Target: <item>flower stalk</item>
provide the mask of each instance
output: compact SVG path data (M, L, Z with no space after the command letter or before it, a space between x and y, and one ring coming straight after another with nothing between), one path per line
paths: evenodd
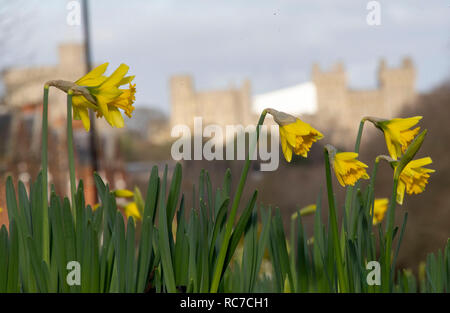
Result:
M74 158L73 137L72 114L72 101L73 93L72 89L69 89L67 95L67 146L69 166L70 184L71 195L72 207L72 213L76 222L76 204L75 199L76 189L75 166Z
M215 269L214 273L211 287L210 292L215 294L218 290L219 286L227 251L229 246L229 242L232 234L232 231L236 216L239 204L245 184L250 166L251 162L250 158L253 154L257 145L258 139L259 139L260 129L261 126L264 122L267 112L265 109L261 114L257 125L256 126L256 139L253 143L252 147L250 147L249 152L246 157L245 163L242 171L240 179L233 202L231 210L226 226L223 244L220 250Z
M350 213L352 203L354 198L353 195L354 186L348 186L347 188L345 200L345 215L346 223L348 224L350 220L350 216L351 212ZM360 122L357 136L355 146L355 153L359 153L360 145L364 126L366 119L367 118L363 118ZM352 219L356 220L356 216Z
M49 85L45 84L44 88L43 107L42 130L42 155L41 159L42 175L42 183L43 225L43 238L42 243L43 259L48 265L50 260L50 254L49 250L50 240L48 214L48 105Z
M391 264L391 253L395 220L395 211L397 195L397 189L401 172L414 157L420 148L424 140L427 130L424 130L413 140L396 166L394 174L392 195L389 203L385 238L386 242L385 249L385 266L382 277L383 292L392 292L392 274L395 264Z
M336 210L333 191L331 174L330 159L330 154L334 154L336 153L333 147L327 145L324 150L325 164L326 179L327 183L327 188L330 216L330 225L333 239L333 243L334 251L336 255L336 262L338 274L339 288L340 291L345 293L348 291L347 282L345 278L341 249L339 240L338 225Z

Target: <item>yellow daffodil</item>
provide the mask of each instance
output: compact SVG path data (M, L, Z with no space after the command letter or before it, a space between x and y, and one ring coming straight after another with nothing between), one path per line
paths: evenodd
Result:
M358 153L350 152L341 152L339 153L335 153L334 156L332 154L333 162L333 167L337 178L340 184L345 187L347 185L353 185L360 179L369 179L369 176L366 171L367 165L360 161L356 159L358 157Z
M280 137L283 153L287 161L291 163L292 157L292 153L306 157L313 143L323 138L323 135L317 130L310 126L310 125L291 115L271 109L266 109L267 113L271 114L279 126Z
M104 63L91 71L73 83L67 81L57 80L46 82L50 86L54 86L66 92L71 89L74 92L72 102L74 119L82 121L83 125L87 131L90 129L90 122L88 109L92 109L96 113L97 117L104 117L111 126L120 128L124 126L124 121L121 113L119 109L123 110L126 115L130 118L134 109L133 104L135 100L135 84L130 84L135 76L125 76L130 68L126 65L122 64L109 76L103 75L108 66L108 63ZM119 88L126 85L129 88Z
M375 225L381 222L383 219L388 208L389 200L386 198L379 198L374 200L373 219L373 225Z
M120 198L129 198L134 196L134 193L131 191L127 189L118 189L113 191L114 195L114 196Z
M397 190L397 203L402 204L403 202L405 190L409 195L414 194L418 194L424 191L425 187L428 182L428 178L430 177L429 173L435 172L435 170L422 167L424 166L433 163L430 157L423 158L411 161L408 163L400 174Z
M135 99L135 85L130 84L135 76L125 76L129 69L128 65L122 64L115 70L111 76L107 77L103 75L109 63L106 63L99 66L75 82L79 86L87 87L91 95L95 98L97 106L96 112L98 117L104 116L111 126L120 128L124 126L124 121L119 109L123 110L127 116L131 117L134 108L132 105ZM80 111L86 112L91 103L82 95L72 97L73 101L74 107L78 107ZM80 115L86 129L89 129L87 119ZM118 89L124 85L128 85L129 89Z
M141 220L142 217L136 202L130 202L124 207L126 217L128 218L131 216L136 220Z
M379 128L383 131L385 137L386 143L389 153L394 160L396 160L405 152L409 145L414 139L419 132L420 126L413 129L410 129L417 124L422 117L423 116L414 116L416 117L404 118L396 118L389 120L384 120L373 118L365 118L372 122Z

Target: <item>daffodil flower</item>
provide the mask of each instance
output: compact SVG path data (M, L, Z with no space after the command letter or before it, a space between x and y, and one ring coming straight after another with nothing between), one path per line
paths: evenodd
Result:
M410 129L417 124L422 117L423 116L414 116L416 117L404 118L396 118L389 120L385 120L374 118L366 118L366 120L370 121L383 131L385 137L386 143L389 153L394 160L396 160L405 152L409 145L414 139L417 134L419 133L420 127Z
M424 191L425 187L428 182L428 178L430 177L429 173L435 172L435 170L422 167L424 166L433 163L430 157L423 158L411 161L408 163L400 174L397 189L397 203L402 204L403 202L405 190L409 195L414 194L418 194Z
M86 130L89 131L90 127L89 113L87 109L91 109L96 113L97 117L104 117L111 126L120 128L124 126L124 122L123 117L119 109L123 110L126 115L130 118L134 109L133 104L135 100L135 84L130 84L135 76L125 76L130 68L126 65L122 64L109 76L103 75L108 66L108 63L104 63L76 81L74 83L60 80L49 81L48 84L56 87L64 91L73 90L74 94L72 98L72 102L74 119L81 120ZM129 88L119 88L126 85Z
M291 115L271 109L266 109L267 113L271 114L279 126L280 136L283 154L287 162L291 162L292 158L292 152L306 158L309 151L313 143L323 138L323 135L317 130L310 126L310 125Z
M366 171L367 165L357 159L359 153L349 152L339 152L331 155L333 162L333 167L337 178L340 184L344 187L347 185L353 186L359 179L369 179L369 176Z
M118 189L113 191L115 197L120 198L129 198L134 196L134 193L131 191L127 189Z
M124 209L127 220L130 216L132 217L136 220L141 220L142 218L141 214L137 205L136 202L131 202L127 204Z
M389 200L386 198L379 198L374 200L373 217L373 225L375 225L381 222L384 218L386 212L388 208Z

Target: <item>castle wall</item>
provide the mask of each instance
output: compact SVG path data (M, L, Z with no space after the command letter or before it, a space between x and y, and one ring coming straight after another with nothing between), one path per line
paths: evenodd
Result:
M171 123L172 127L179 124L187 125L193 129L193 122L195 117L203 117L203 125L212 124L223 126L228 125L239 124L246 125L250 123L255 123L251 109L251 98L250 83L246 80L240 88L231 88L222 90L204 91L195 91L192 79L188 76L176 76L171 78L170 82L171 100Z
M352 90L347 87L346 74L342 64L338 64L328 71L322 71L316 64L312 69L312 79L317 88L318 106L318 113L311 117L311 122L319 129L323 130L331 141L343 147L351 147L353 143L348 141L347 138L355 138L357 126L362 118L366 116L374 116L388 119L398 115L407 106L413 103L416 96L415 87L415 69L410 59L404 59L400 67L394 68L387 67L384 61L380 62L378 73L378 88L371 90Z

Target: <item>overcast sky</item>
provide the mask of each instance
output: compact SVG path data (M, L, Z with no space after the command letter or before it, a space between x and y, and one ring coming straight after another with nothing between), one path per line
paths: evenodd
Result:
M137 90L137 106L148 105L169 112L168 77L178 73L188 73L194 76L196 87L200 89L225 88L231 85L238 86L246 77L251 80L254 95L309 81L312 63L317 62L323 67L329 67L336 61L344 62L351 88L374 88L376 84L376 69L380 58L384 57L390 65L398 65L405 55L411 56L418 70L418 90L427 91L450 76L450 0L437 0L423 1L417 0L379 1L381 8L381 26L369 26L366 21L368 1L354 0L314 0L308 1L244 0L202 0L129 0L125 1L96 0L90 2L93 50L93 58L96 63L109 61L113 67L123 62L131 66L131 73L136 74ZM17 61L24 65L48 64L57 63L57 43L81 39L81 27L69 26L66 21L68 12L65 0L47 0L43 1L23 1L26 5L20 7L22 17L17 30L18 35L25 35L27 41L19 40L5 49L27 49L28 54Z

